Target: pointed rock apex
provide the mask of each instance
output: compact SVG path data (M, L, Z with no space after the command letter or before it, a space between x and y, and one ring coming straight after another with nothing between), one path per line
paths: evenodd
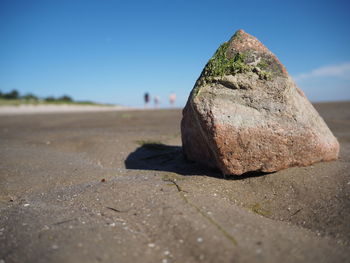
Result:
M233 58L237 53L242 55L246 63L257 67L270 73L280 75L287 76L288 74L285 68L275 55L258 40L258 39L251 35L240 29L233 36L230 40L228 44L227 55L228 58Z
M338 157L339 143L327 126L300 89L298 89L284 67L273 53L266 48L258 39L248 34L242 30L238 30L230 40L222 44L205 66L192 91L183 112L181 127L184 154L190 159L211 167L217 167L225 174L234 174L238 175L252 171L270 172L294 166L305 166L316 162L333 160Z

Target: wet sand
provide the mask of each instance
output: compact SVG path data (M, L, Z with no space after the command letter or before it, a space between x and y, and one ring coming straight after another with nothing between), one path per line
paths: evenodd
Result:
M340 160L316 164L309 167L293 168L270 174L254 174L249 176L224 178L216 171L208 170L184 159L181 152L180 122L181 110L133 111L121 111L0 116L0 262L213 262L349 262L350 253L350 102L315 104L341 144ZM146 144L153 141L161 141L164 145Z

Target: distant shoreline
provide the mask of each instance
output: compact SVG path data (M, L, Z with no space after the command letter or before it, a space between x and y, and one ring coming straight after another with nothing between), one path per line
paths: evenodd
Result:
M86 105L72 104L30 104L12 105L0 106L0 115L10 115L33 114L39 114L60 113L86 112L107 111L116 111L131 110L132 108L121 106L115 105Z
M9 115L16 115L39 114L62 113L81 113L85 112L118 111L136 111L143 110L141 111L166 110L181 110L183 107L165 108L156 108L150 107L146 108L140 107L131 107L116 105L92 104L65 103L41 103L39 104L30 104L8 105L0 105L0 116ZM316 108L321 107L333 107L338 105L336 104L349 103L349 101L327 101L323 102L311 102Z
M97 104L87 105L82 105L70 103L68 104L30 104L12 105L0 106L0 116L11 115L19 115L40 114L63 113L82 113L86 112L117 111L142 111L165 110L181 110L183 107L163 108L156 108L150 107L146 108L142 107L132 107L116 105L101 105Z

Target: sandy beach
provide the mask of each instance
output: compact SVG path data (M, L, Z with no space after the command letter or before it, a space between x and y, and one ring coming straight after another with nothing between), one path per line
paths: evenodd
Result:
M163 262L349 262L350 253L350 101L314 104L340 142L341 148L339 160L306 167L297 167L269 174L252 174L239 177L231 176L224 178L221 174L185 160L182 154L180 128L181 110L164 110L138 111L114 109L97 111L95 107L87 112L59 112L52 110L50 114L29 114L0 111L0 262Z

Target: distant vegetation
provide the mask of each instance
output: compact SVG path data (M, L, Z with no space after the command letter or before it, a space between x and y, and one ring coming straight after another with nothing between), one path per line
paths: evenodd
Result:
M37 96L31 93L25 94L26 95L21 95L17 90L13 90L7 93L3 93L0 89L0 106L3 105L9 105L32 104L68 104L91 105L101 105L90 101L74 101L70 96L66 95L64 95L60 97L55 97L51 96L44 98L40 98Z

